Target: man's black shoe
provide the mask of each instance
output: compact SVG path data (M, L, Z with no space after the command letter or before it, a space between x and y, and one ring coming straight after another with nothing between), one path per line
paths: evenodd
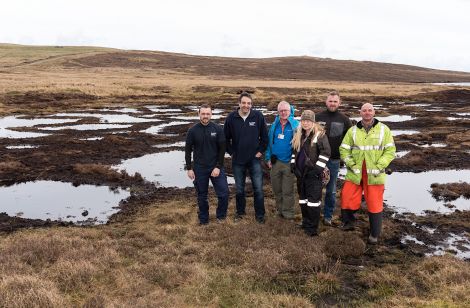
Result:
M263 217L257 217L256 220L258 223L263 224L265 223L265 218Z
M235 222L239 221L243 219L244 215L236 214L235 213L234 220Z

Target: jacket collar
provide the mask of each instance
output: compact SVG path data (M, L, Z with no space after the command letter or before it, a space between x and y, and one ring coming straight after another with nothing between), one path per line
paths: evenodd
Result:
M250 109L250 113L248 114L247 118L251 118L254 115L255 111L254 109ZM239 115L239 111L240 107L237 107L236 111L235 109L235 116L241 118L240 113Z
M375 127L380 121L378 119L374 118L374 123L373 121L372 127ZM356 124L358 128L362 129L363 127L362 120L360 121Z
M290 115L287 119L288 123L290 123L291 127L294 128L295 128L294 121L294 115L295 109L293 105L291 103L290 108ZM281 122L278 114L275 118L273 125L275 126L276 125Z

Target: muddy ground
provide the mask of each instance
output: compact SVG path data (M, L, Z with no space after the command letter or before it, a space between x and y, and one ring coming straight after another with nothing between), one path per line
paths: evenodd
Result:
M131 196L120 203L121 211L110 218L109 223L131 219L141 208L153 203L173 199L177 195L182 198L194 198L193 189L162 188L146 181L138 174L132 175L111 169L112 165L120 164L121 160L158 152L183 148L172 146L160 148L154 146L184 141L186 131L192 124L166 127L157 135L140 132L152 126L175 121L167 116L161 116L156 122L135 123L125 131L118 129L88 131L66 130L53 132L50 136L26 139L12 139L0 138L0 185L5 186L36 180L49 180L70 182L76 185L84 184L105 185L113 187L132 188ZM359 99L354 97L343 97L343 111L351 117L359 117L358 109L364 101L370 101L377 105L377 116L400 115L413 116L413 120L402 122L386 122L393 130L419 130L417 134L396 136L397 151L410 151L406 155L393 161L390 167L395 172L421 172L431 170L458 169L470 169L470 117L457 114L470 112L470 90L450 90L423 94L411 97L368 97ZM5 105L19 111L26 117L53 116L57 112L68 112L113 113L114 108L132 107L140 111L139 116L152 115L147 107L157 100L165 100L163 88L161 97L130 97L102 98L89 95L64 93L48 94L31 92L23 94L10 94L4 97ZM469 234L470 230L470 213L458 211L449 215L430 213L424 217L410 214L398 215L387 209L383 242L374 250L404 250L416 255L422 255L428 252L425 247L418 245L404 245L401 241L402 234L409 234L426 243L439 243L449 232ZM26 219L0 214L0 232L8 232L27 227L43 227L68 224L63 222ZM302 110L309 108L318 111L323 110L323 102L303 101L303 89L286 89L286 100L294 100L296 108ZM235 101L228 101L228 97L233 97L242 89L226 88L227 98L217 102L211 101L214 107L223 110L221 119L215 122L222 122L226 114L236 107ZM198 105L198 100L190 103L165 103L172 108L181 108L181 115L192 116L196 115L191 106ZM361 213L358 232L368 234L368 224L366 216ZM276 100L262 102L255 102L255 106L275 110ZM98 118L84 117L75 124L97 124ZM32 149L7 149L6 146L20 146L25 144L39 147ZM33 132L38 131L41 126L15 129ZM275 117L273 113L266 115L267 122L271 123ZM97 141L81 140L91 137L104 137ZM230 159L226 159L227 172L231 172ZM271 197L269 186L265 186L267 198ZM445 147L433 147L432 144L445 144ZM426 228L436 229L433 233L426 232ZM260 90L254 88L249 90L255 93ZM105 107L111 109L107 111L98 110ZM283 88L275 91L283 93ZM93 103L93 110L88 108Z

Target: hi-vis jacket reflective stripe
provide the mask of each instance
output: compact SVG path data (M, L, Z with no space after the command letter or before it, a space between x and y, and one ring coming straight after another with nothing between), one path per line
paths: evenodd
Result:
M375 119L372 127L367 134L361 122L350 128L346 134L339 149L341 158L345 163L347 167L346 179L358 185L360 184L362 173L362 167L364 159L367 170L368 178L368 184L372 185L385 184L385 169L395 157L396 148L394 142L390 129L384 124Z

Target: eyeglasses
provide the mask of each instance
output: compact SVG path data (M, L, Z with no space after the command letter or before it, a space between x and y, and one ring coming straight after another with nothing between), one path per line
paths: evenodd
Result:
M289 110L290 109L286 109L282 110L279 110L279 112L288 112Z

